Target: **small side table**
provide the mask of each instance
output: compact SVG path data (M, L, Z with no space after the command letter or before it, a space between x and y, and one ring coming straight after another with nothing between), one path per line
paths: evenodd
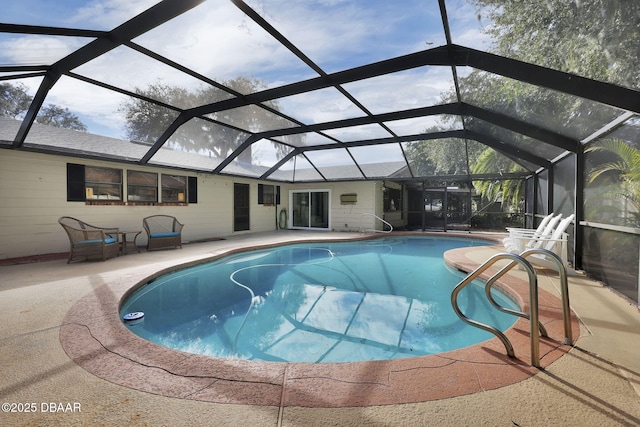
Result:
M142 231L125 231L119 230L118 234L120 238L121 251L123 255L127 254L130 247L134 247L139 254L141 250L137 247L136 240L138 236ZM133 235L133 239L131 241L131 235ZM126 236L129 235L129 238Z

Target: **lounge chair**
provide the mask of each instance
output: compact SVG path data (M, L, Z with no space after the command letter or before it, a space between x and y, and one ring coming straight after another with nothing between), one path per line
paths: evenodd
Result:
M534 236L542 234L548 224L555 215L551 213L544 217L539 225L536 229L520 228L507 227L506 229L509 233L509 237L503 239L503 242L507 243L508 240L518 236L525 235L529 235Z
M148 237L147 250L151 250L171 248L182 248L182 241L181 232L184 225L179 222L175 217L167 215L155 215L143 218L143 225Z
M565 268L569 271L568 260L568 251L567 247L568 241L567 229L574 218L573 213L567 217L561 220L555 228L554 220L560 219L560 216L556 217L549 222L541 235L534 238L522 237L520 242L508 247L509 252L519 254L530 249L545 249L554 253L560 257ZM544 255L532 254L526 258L531 263L545 268L552 269L557 271L557 265L550 259Z
M503 239L503 244L508 252L519 254L520 253L527 249L533 248L541 238L549 238L551 237L556 226L560 221L562 216L561 214L556 216L550 214L543 219L537 229L516 229L512 228L508 229L510 233L509 237Z
M568 265L568 235L566 231L574 218L574 215L572 214L562 220L549 238L539 238L533 248L540 248L548 250L559 256L565 268L570 272L571 271ZM534 254L526 258L528 261L539 266L557 271L557 265L550 259L542 255Z
M94 226L80 220L70 217L60 217L58 221L67 234L70 242L70 254L67 263L70 263L73 259L80 258L85 260L91 258L98 258L104 261L108 258L118 256L120 247L118 240L119 228L110 228Z

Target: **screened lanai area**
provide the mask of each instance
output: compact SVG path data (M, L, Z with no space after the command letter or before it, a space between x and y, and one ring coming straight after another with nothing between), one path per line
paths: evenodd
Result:
M384 213L401 209L406 229L505 230L506 225L534 228L543 216L552 213L577 216L570 228L570 263L637 303L640 236L640 73L640 3L621 0L519 0L295 1L269 0L59 1L25 0L3 5L0 30L0 154L10 150L190 171L214 176L239 177L303 188L315 183L379 181L385 186Z

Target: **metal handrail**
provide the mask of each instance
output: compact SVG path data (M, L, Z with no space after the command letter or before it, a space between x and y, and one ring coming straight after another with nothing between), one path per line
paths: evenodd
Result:
M563 316L564 330L565 337L564 342L565 345L572 345L573 340L572 337L570 310L567 270L565 263L559 255L546 249L538 248L536 249L530 249L520 254L521 257L526 258L532 255L542 255L552 260L558 268L559 277L561 289L561 295Z
M460 311L457 301L457 297L462 288L474 280L496 262L503 259L511 259L513 260L487 280L485 287L486 296L492 305L503 312L530 319L531 350L532 365L539 368L539 339L538 334L548 337L545 327L538 320L538 291L537 276L533 268L526 258L533 255L541 255L552 260L558 268L561 291L562 306L565 338L563 344L572 345L572 335L567 273L566 267L561 257L551 251L540 248L526 250L519 255L511 254L499 254L492 257L476 269L454 288L451 299L454 310L463 321L492 333L501 339L510 357L515 357L513 347L507 337L496 328L468 318ZM530 288L530 306L531 314L509 309L498 304L491 294L491 288L497 280L518 264L522 265L528 273Z
M393 231L393 226L388 222L374 214L370 213L362 213L361 215L360 226L360 232L365 232L365 231L369 232L380 233L389 233ZM375 227L375 221L374 224L374 228L372 229L363 230L362 220L364 216L371 216L379 220L383 223L389 226L389 230L376 230Z
M554 252L541 248L534 248L521 253L520 256L525 259L533 255L542 255L552 260L558 268L561 291L562 309L563 313L564 333L565 335L563 344L568 345L572 345L572 335L569 298L567 271L564 263L561 257ZM498 309L504 312L529 319L528 314L521 312L509 309L498 304L492 296L490 291L492 286L496 281L516 264L515 261L506 266L488 280L485 287L485 292L491 304ZM545 327L541 323L539 325L542 336L548 337Z
M503 312L510 314L530 320L530 315L527 313L521 311L510 309L501 305L495 300L491 294L491 289L494 283L501 277L514 267L517 263L516 261L512 261L512 262L504 267L490 278L487 281L485 285L485 293L490 303L497 309ZM548 338L548 334L544 325L540 322L538 322L538 326L540 331L540 335Z
M538 317L538 290L537 277L534 269L530 263L523 257L518 255L506 253L501 253L493 256L483 263L458 284L453 290L451 296L451 302L454 310L460 319L469 324L496 335L503 343L509 357L515 357L513 346L507 337L498 329L492 326L471 319L464 315L459 308L457 299L460 291L498 261L506 259L511 259L512 261L508 266L500 270L497 274L503 275L509 269L518 264L522 265L527 272L529 280L530 296L530 313L529 317L530 323L531 349L531 364L536 367L540 368L539 345L540 324Z

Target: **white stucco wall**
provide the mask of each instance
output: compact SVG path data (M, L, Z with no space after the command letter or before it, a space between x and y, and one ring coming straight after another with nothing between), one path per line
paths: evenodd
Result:
M10 150L0 150L0 259L42 254L67 252L69 248L68 238L57 221L60 216L71 216L98 226L107 226L130 230L142 230L142 218L156 214L174 215L184 224L183 237L185 241L233 235L233 186L235 182L250 184L250 232L276 230L276 206L257 205L258 180L225 177L153 167L149 167ZM67 202L67 185L66 166L68 162L88 165L164 173L198 177L198 203L185 206L104 206L88 205L84 202ZM144 232L138 238L137 244L147 243ZM279 184L284 195L288 194L288 184ZM289 199L285 196L279 209L285 207Z
M368 229L374 228L374 218L370 216L363 216L364 213L370 214L374 213L382 218L383 201L381 188L381 182L361 181L350 181L348 182L336 182L305 184L299 184L289 188L297 191L312 190L328 190L330 193L330 219L329 228L334 231L360 231L361 227ZM342 204L340 198L342 194L357 194L357 202L352 204ZM376 227L381 228L379 221Z

